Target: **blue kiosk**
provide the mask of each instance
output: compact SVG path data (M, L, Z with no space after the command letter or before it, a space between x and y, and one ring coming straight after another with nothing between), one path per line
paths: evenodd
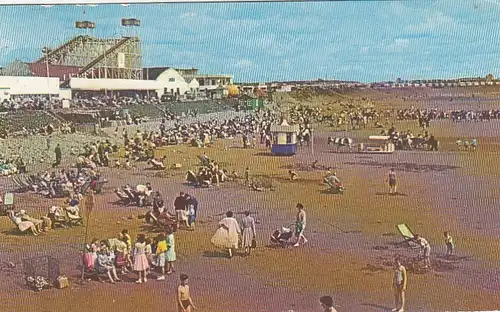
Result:
M299 125L289 125L284 119L281 125L272 125L270 129L272 136L273 141L271 150L272 154L280 156L290 156L296 154L297 148L297 134L299 130Z

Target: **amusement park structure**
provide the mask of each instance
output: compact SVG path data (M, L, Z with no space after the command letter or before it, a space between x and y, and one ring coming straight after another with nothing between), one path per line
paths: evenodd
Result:
M72 73L63 79L61 86L67 86L71 78L128 79L140 80L143 79L141 42L138 36L123 36L120 38L98 38L86 34L82 34L75 37L54 49L43 48L43 56L33 63L38 64L45 64L49 67L64 67L73 69ZM91 22L85 21L83 22L76 22L76 28L85 29L93 29L96 25ZM134 19L124 19L121 26L139 26L139 21Z

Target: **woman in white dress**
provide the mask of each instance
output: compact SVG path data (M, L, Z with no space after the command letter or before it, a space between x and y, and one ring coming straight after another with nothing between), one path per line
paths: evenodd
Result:
M222 219L219 223L219 227L218 229L210 241L216 246L222 248L228 248L229 258L232 258L233 254L233 249L238 249L239 235L241 230L237 220L233 216L233 211L228 211L225 218Z
M241 222L242 226L242 246L245 250L245 255L250 255L250 253L252 246L252 242L255 238L256 234L255 233L255 223L254 218L250 216L250 212L245 210L244 215Z

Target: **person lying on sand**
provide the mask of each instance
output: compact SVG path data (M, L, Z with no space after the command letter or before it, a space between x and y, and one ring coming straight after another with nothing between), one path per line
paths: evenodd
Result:
M295 171L291 170L288 171L290 172L288 172L290 180L292 180L293 181L298 179L298 175Z

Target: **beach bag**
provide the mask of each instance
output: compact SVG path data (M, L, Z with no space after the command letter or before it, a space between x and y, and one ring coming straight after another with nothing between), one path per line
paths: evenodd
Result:
M256 239L252 239L251 246L252 249L255 249L257 246Z
M56 279L56 283L55 284L56 288L61 289L68 287L69 287L69 282L67 277L63 275L61 275Z

